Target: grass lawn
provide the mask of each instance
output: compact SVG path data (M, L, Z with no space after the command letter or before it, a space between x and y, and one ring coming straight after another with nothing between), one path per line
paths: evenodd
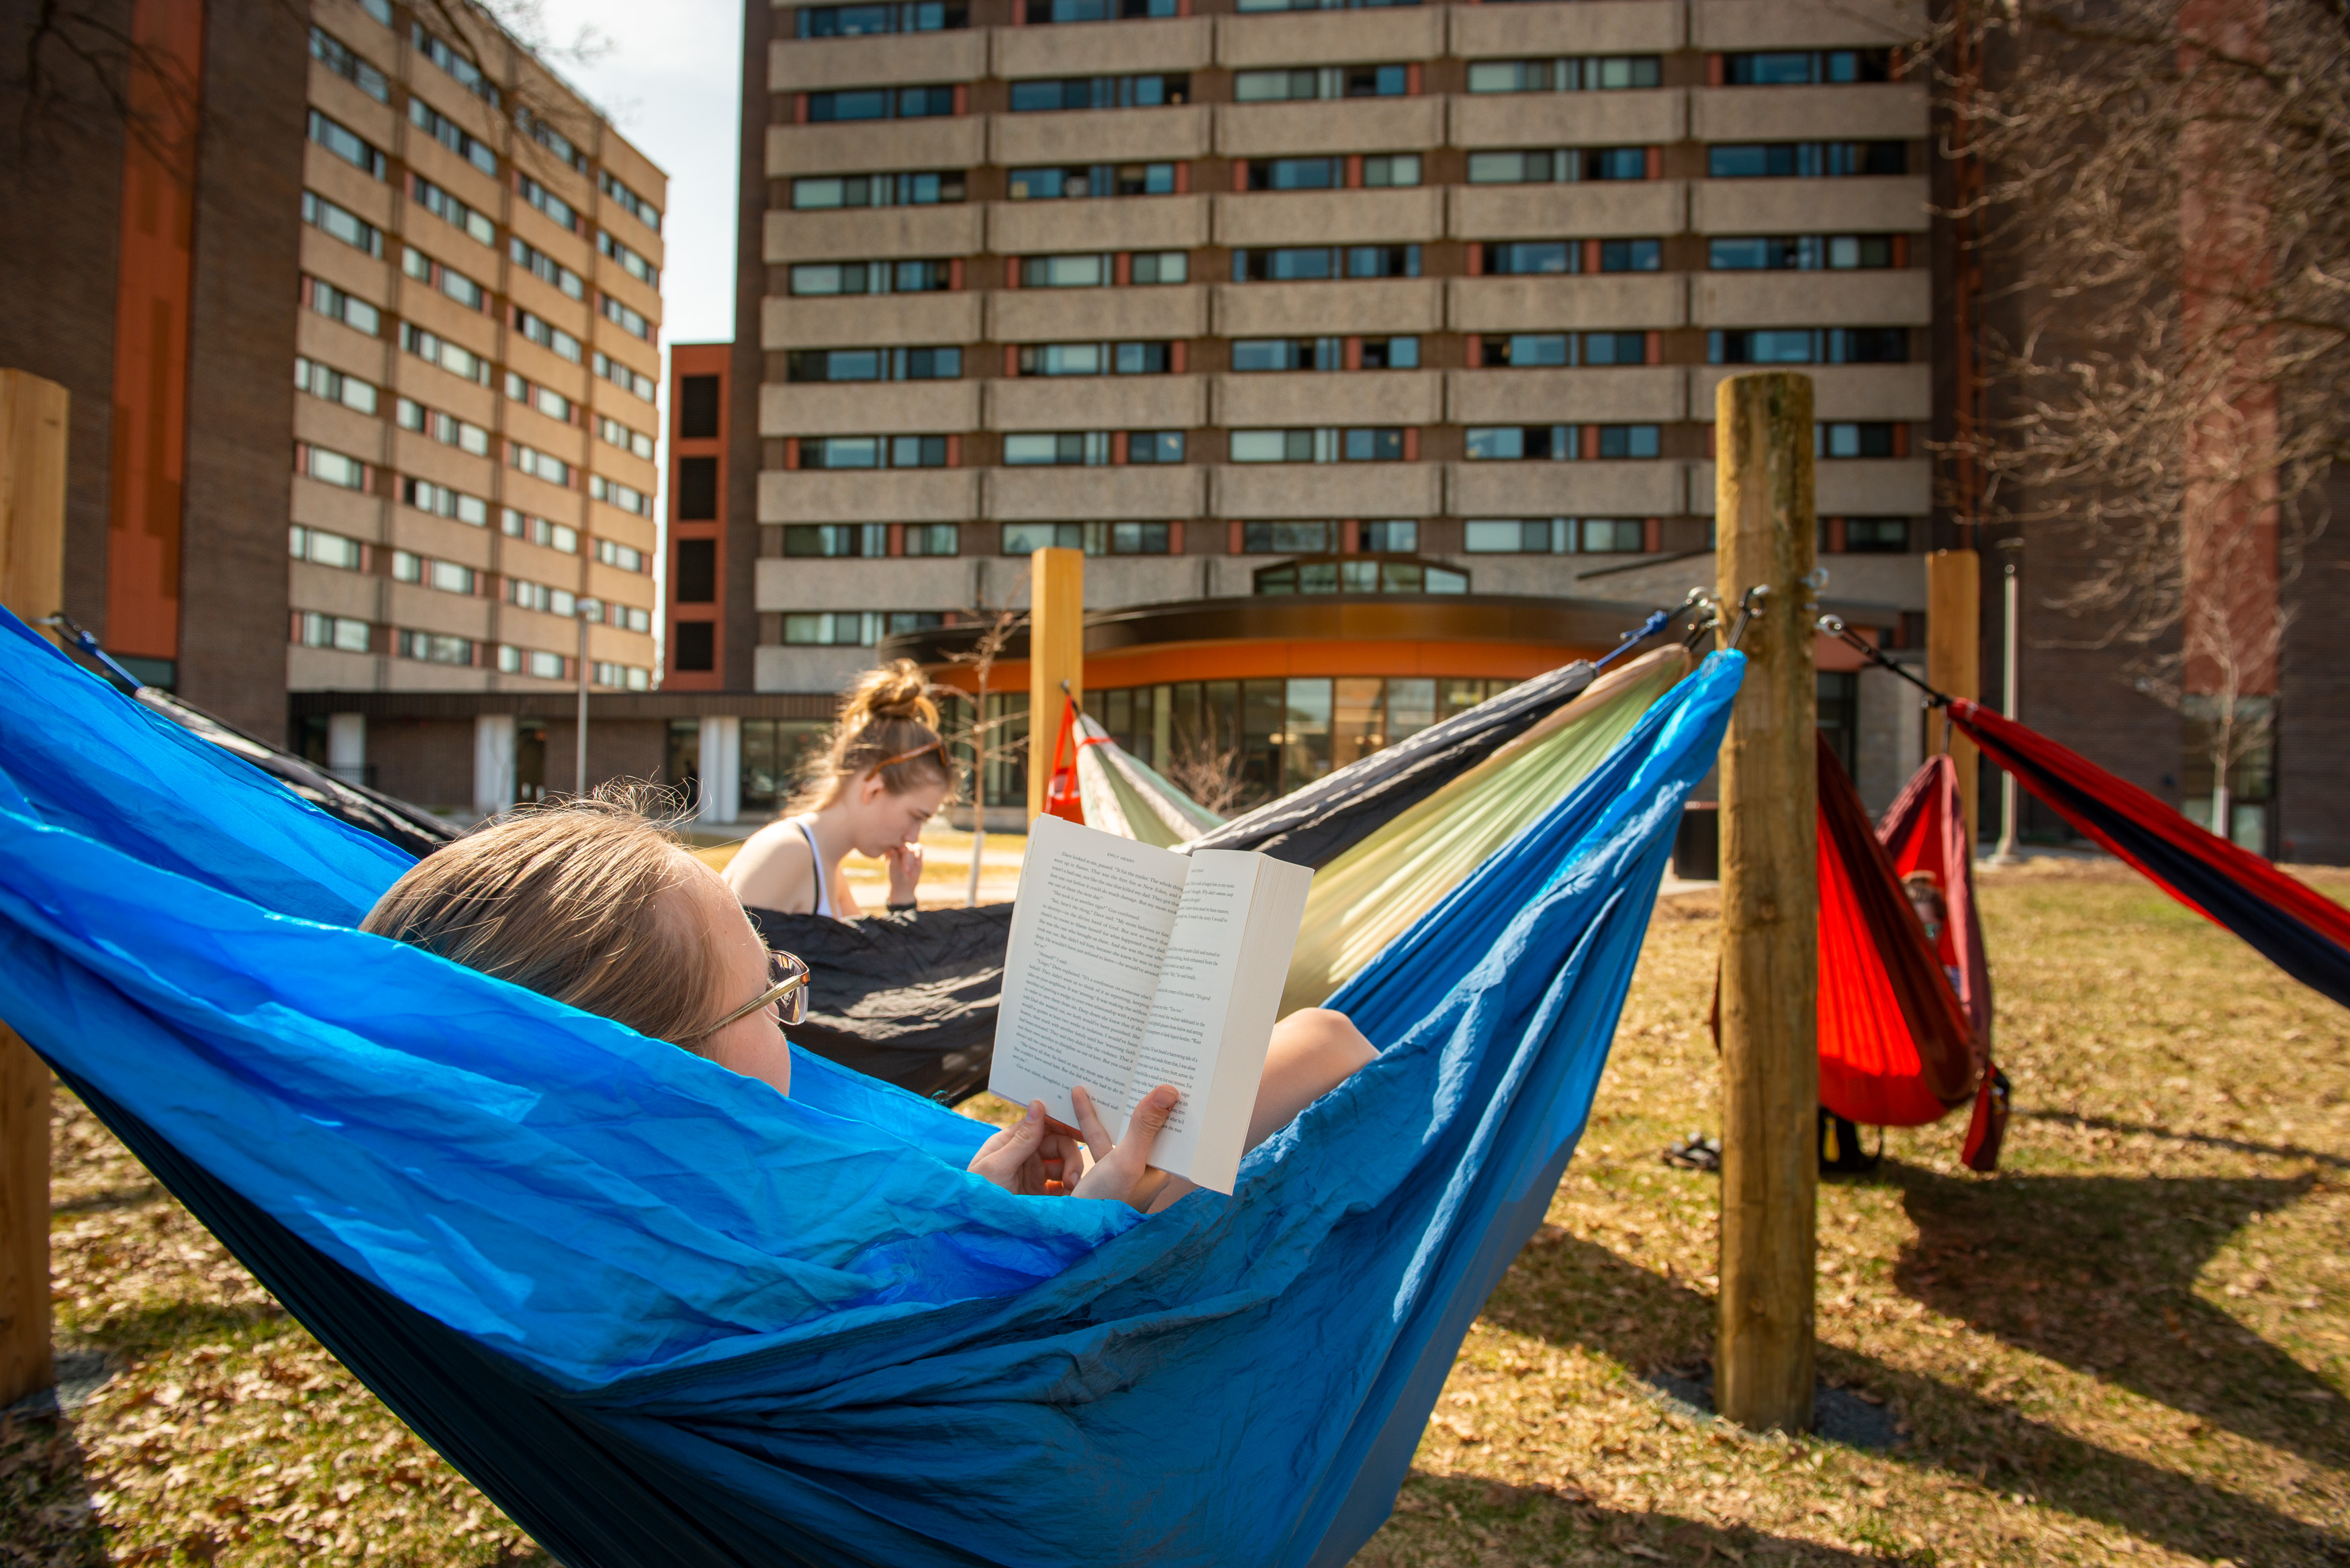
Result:
M1887 1412L1904 1436L1884 1451L1744 1435L1659 1399L1643 1375L1702 1360L1711 1337L1716 1179L1662 1166L1659 1147L1691 1127L1716 1132L1714 1056L1705 1032L1717 922L1709 893L1660 906L1591 1124L1548 1218L1471 1333L1389 1522L1357 1561L1378 1565L1914 1563L2350 1563L2350 1016L2116 867L2042 862L1984 880L1999 1000L1998 1051L2017 1093L2004 1173L1983 1179L1957 1166L1962 1122L1889 1136L1877 1174L1823 1183L1819 1298L1823 1375ZM356 1384L68 1097L59 1094L56 1129L54 1262L60 1344L107 1350L121 1370L70 1418L0 1425L0 1563L273 1563L342 1559L449 1566L546 1559ZM2350 896L2350 873L2314 874L2334 897Z

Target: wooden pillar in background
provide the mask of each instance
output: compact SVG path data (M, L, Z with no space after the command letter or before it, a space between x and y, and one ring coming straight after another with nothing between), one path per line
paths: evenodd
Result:
M1083 698L1083 552L1048 546L1032 554L1029 630L1030 659L1027 789L1027 818L1032 822L1042 813L1065 697Z
M16 1035L0 1024L0 1407L52 1385L49 1256L49 1124L51 1076L47 1067ZM62 608L68 394L63 387L20 371L0 369L0 603L30 624Z
M1717 1411L1751 1430L1810 1428L1815 1377L1814 1301L1816 1236L1818 907L1814 592L1815 531L1813 382L1804 374L1770 372L1731 376L1717 388L1717 579L1725 623L1734 625L1741 598L1757 584L1769 590L1740 644L1749 661L1720 757L1722 925L1720 1002L1723 1116L1720 1292L1714 1392Z
M1953 697L1978 700L1981 693L1981 559L1974 550L1939 550L1927 556L1927 683ZM1936 711L1929 714L1928 753L1949 751L1957 768L1970 857L1977 854L1980 836L1979 749Z

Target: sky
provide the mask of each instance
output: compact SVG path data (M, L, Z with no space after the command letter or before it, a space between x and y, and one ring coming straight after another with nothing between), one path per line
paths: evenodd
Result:
M670 176L664 213L663 342L723 341L733 337L733 286L743 0L542 0L537 8L546 36L560 46L589 28L608 46L587 60L558 58L556 67L610 118L617 130Z

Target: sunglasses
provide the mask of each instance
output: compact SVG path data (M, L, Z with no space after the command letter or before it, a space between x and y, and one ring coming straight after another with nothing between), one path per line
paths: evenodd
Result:
M702 1033L712 1034L743 1018L780 1002L776 1015L778 1023L785 1027L797 1026L806 1018L806 989L811 976L807 965L795 954L778 951L770 953L769 972L770 984L747 1003L726 1015Z

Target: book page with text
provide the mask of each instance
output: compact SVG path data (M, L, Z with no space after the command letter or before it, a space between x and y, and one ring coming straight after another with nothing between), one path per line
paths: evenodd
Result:
M1053 1116L1075 1125L1070 1085L1085 1084L1114 1136L1121 1135L1131 1099L1134 1064L1183 892L1187 861L1170 852L1045 815L1032 826L1011 929L990 1088L1017 1105L1042 1098Z
M1155 1147L1152 1164L1188 1177L1210 1106L1203 1103L1214 1080L1232 999L1232 985L1247 931L1255 877L1262 857L1244 852L1204 852L1190 857L1190 872L1170 932L1134 1071L1128 1106L1160 1084L1172 1085L1182 1096Z

